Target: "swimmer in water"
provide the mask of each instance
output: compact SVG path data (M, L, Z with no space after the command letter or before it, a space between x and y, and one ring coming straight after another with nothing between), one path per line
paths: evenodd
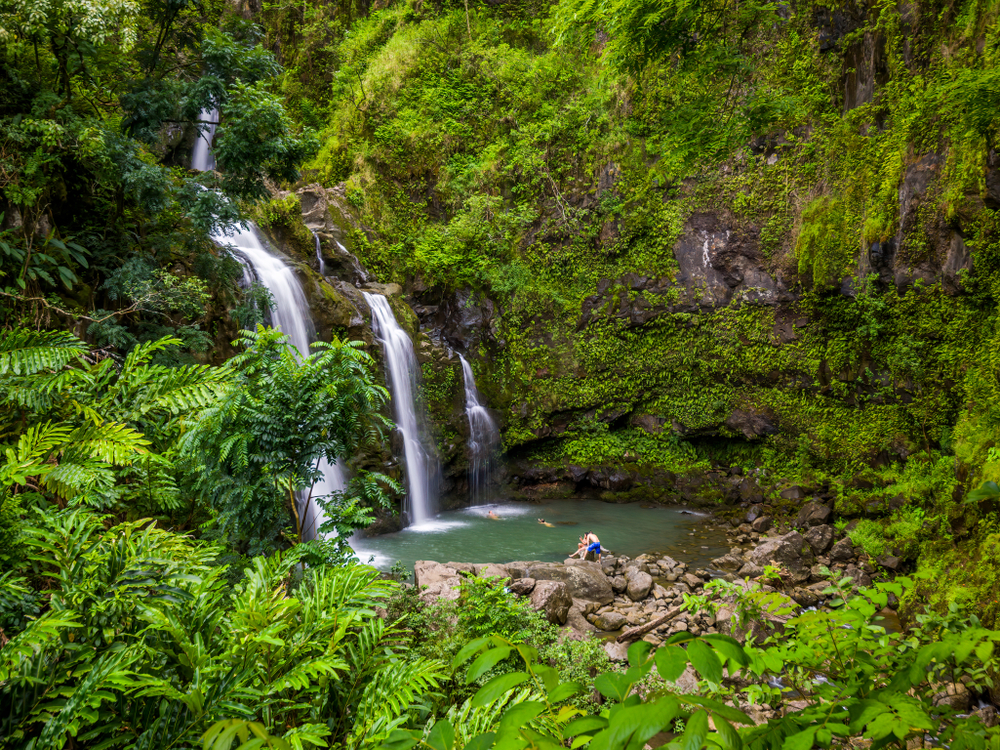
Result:
M490 510L486 516L492 520L502 520L494 511Z
M554 528L553 524L546 521L542 518L538 518L538 523L542 525L547 527Z

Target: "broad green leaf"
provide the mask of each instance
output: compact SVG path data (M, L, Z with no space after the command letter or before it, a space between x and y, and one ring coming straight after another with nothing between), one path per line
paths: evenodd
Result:
M668 682L674 682L682 675L688 664L688 654L682 647L674 645L663 645L655 652L655 661L659 675Z
M547 695L550 702L554 703L558 703L580 693L586 688L578 682L566 682L559 685Z
M452 666L453 670L457 668L485 646L488 638L482 637L473 640L464 645L452 661Z
M688 655L692 664L702 677L718 685L722 682L723 674L722 665L718 657L712 649L703 640L693 640L688 645Z
M464 750L489 750L494 744L496 735L495 732L487 732L473 738L465 745Z
M623 675L612 673L603 673L596 678L594 684L595 688L605 697L613 700L622 701L626 698L631 687L632 683Z
M454 729L451 724L447 719L440 719L434 725L427 739L427 744L436 750L452 750L454 744L455 736Z
M742 645L732 637L721 634L707 634L703 636L703 640L708 641L713 648L727 659L743 667L747 666L749 660L745 651Z
M708 714L703 711L697 711L688 718L685 723L685 730L680 740L680 746L681 750L701 750L708 734Z
M523 672L517 672L501 675L494 678L476 692L472 700L472 706L477 707L486 705L503 696L506 692L528 680L530 676Z
M572 737L581 734L604 728L608 725L607 719L597 716L587 716L575 720L566 726L563 733L565 737Z
M516 732L520 728L539 715L546 707L545 703L538 701L525 701L512 706L505 711L502 717L497 731L502 737L507 732Z
M466 676L466 683L470 684L494 667L496 664L505 659L510 655L513 649L510 647L493 648L478 656L469 669Z

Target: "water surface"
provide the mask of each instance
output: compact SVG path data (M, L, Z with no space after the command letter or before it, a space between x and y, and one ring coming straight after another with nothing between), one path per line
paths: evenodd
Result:
M711 559L729 551L723 531L705 527L706 516L681 509L639 504L610 504L588 498L481 506L442 513L432 519L395 533L357 539L351 544L362 560L386 571L398 560L411 570L415 560L428 560L484 563L489 562L503 563L518 560L560 561L576 550L578 537L592 530L612 553L634 557L643 553L666 553L694 568L706 567ZM486 517L491 510L502 518L498 521ZM543 526L536 521L541 516L554 527Z

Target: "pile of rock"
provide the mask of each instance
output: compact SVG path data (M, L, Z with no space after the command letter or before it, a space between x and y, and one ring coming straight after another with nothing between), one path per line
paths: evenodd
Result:
M422 600L428 602L458 599L461 574L483 577L492 576L500 578L512 594L529 598L532 607L544 613L549 621L572 628L571 637L584 637L586 633L598 631L615 632L627 627L645 625L681 603L683 594L699 590L710 577L708 571L687 572L687 565L667 557L642 555L636 558L605 556L601 563L569 559L561 563L531 561L507 563L503 565L423 561L415 563L415 580ZM681 613L643 637L655 645L673 632L688 631L697 634L715 631L715 619L708 612L695 615Z
M815 606L822 598L822 592L829 584L829 580L850 577L857 586L870 586L875 568L868 560L861 559L851 540L828 523L832 518L831 508L817 501L809 501L802 506L794 521L799 530L781 532L772 528L768 516L757 516L755 507L748 511L748 516L755 515L754 521L746 521L738 527L737 542L749 541L753 544L749 548L735 547L725 556L713 560L713 565L732 574L728 577L754 579L764 574L766 565L778 566L789 596L803 606ZM893 571L900 563L896 558L887 558L878 562Z

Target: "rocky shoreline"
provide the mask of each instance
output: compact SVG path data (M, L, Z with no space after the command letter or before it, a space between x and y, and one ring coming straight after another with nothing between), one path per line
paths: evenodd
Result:
M817 500L804 503L791 526L775 526L760 506L752 506L736 523L728 538L734 545L728 554L714 560L710 568L690 569L689 564L665 555L642 554L634 558L604 554L601 562L568 558L562 562L520 561L505 563L485 563L418 561L414 567L415 584L424 603L458 599L462 576L495 577L514 595L525 598L552 623L567 627L568 637L580 639L592 634L610 639L605 646L610 658L623 659L627 644L612 642L625 629L642 629L641 638L655 646L676 632L686 631L696 635L719 632L732 633L731 611L722 603L716 612L681 610L685 595L701 593L706 583L717 577L768 592L780 590L800 606L819 606L831 581L850 577L856 586L869 586L879 569L890 574L900 563L894 558L878 561L875 565L857 552L848 536L831 525L832 509Z

